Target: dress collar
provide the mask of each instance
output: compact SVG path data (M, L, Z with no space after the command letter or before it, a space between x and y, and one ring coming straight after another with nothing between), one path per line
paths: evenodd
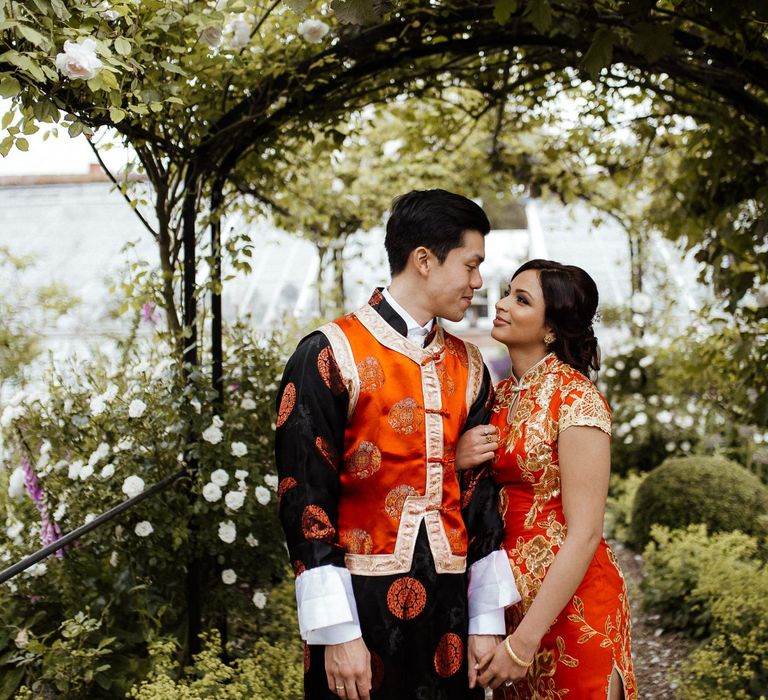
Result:
M557 359L555 353L550 352L533 365L517 380L513 372L510 376L510 383L514 391L516 389L521 391L527 388L549 369L551 362Z

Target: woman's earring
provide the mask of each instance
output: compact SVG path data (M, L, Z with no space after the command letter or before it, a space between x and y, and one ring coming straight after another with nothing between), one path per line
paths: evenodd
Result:
M551 346L555 341L555 337L550 334L547 334L543 339L543 341L547 347Z

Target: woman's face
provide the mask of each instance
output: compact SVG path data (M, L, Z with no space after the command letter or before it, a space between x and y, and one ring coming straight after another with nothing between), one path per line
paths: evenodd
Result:
M552 331L545 325L545 304L537 270L525 270L512 279L507 289L507 293L496 303L496 317L493 323L492 337L507 346L532 351L540 350L543 356L547 351L543 338Z

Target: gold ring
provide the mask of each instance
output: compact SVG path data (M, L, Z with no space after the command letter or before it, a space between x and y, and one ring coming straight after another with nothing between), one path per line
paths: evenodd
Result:
M343 685L337 685L335 686L337 690L341 689L345 689L345 686Z
M485 436L487 444L488 443L492 443L494 441L492 436L494 435L491 433L489 433Z

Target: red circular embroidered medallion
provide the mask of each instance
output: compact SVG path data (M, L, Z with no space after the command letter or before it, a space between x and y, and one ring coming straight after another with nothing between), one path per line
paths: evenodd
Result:
M339 462L336 450L330 442L322 437L317 437L315 440L315 444L316 448L328 466L337 471Z
M305 506L302 516L302 530L305 538L309 540L316 540L330 542L334 539L336 532L330 521L327 514L321 507L314 505Z
M333 393L338 394L342 393L345 388L339 369L330 347L325 347L318 355L317 365L319 373L324 383Z
M385 498L384 507L386 514L396 520L400 518L405 501L408 496L418 494L418 491L412 486L403 484L395 487L389 491Z
M381 466L381 452L372 442L365 441L360 443L347 460L346 465L351 474L359 479L363 479L371 476L379 470Z
M297 577L306 570L305 564L301 560L297 560L293 562L293 570L296 577Z
M278 506L280 506L283 495L289 490L297 486L297 481L292 477L286 477L279 482L278 487L277 493L278 499Z
M374 356L369 356L357 364L357 369L360 380L360 390L363 392L372 392L382 387L385 381L385 377L383 369L379 361Z
M435 652L434 659L434 666L438 675L444 678L448 678L458 672L462 665L464 654L464 645L459 635L452 633L446 633L442 637Z
M349 530L340 532L340 543L346 552L353 554L370 554L373 548L373 544L371 536L365 529L356 528Z
M290 415L294 407L296 399L296 391L294 383L288 383L285 387L280 403L276 425L278 427L282 426Z
M387 604L390 611L394 616L402 620L415 619L423 610L426 603L426 591L422 583L412 577L404 577L394 581L389 588L387 596Z
M388 422L396 432L406 435L409 435L417 431L423 425L424 421L423 411L416 401L411 398L406 398L394 404L389 411Z

